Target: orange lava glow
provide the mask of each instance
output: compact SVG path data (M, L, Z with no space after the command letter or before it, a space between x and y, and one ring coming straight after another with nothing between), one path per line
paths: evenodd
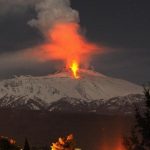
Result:
M88 42L85 38L80 32L80 26L76 23L58 23L53 26L53 27L49 32L47 36L47 41L44 45L40 46L38 51L36 51L36 57L41 58L39 59L45 61L50 60L60 60L64 62L67 69L71 69L75 78L79 78L79 76L77 74L78 70L80 65L87 65L88 61L89 63L89 59L92 55L92 54L96 53L99 48L95 44L91 43Z
M104 150L125 150L125 147L123 146L123 142L121 137L117 137L117 139L109 141L109 145L108 142L107 140L107 142L103 142L103 144L101 148L99 149Z
M71 70L73 74L73 76L75 79L79 79L80 78L78 74L79 68L79 66L77 62L75 61L74 60L70 67Z
M10 144L15 144L17 142L15 140L11 139L9 140Z

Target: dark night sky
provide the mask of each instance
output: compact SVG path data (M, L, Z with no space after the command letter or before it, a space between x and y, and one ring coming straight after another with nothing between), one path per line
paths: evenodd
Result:
M82 27L86 32L86 35L89 40L97 43L102 45L107 48L106 53L100 55L93 58L92 62L92 66L94 66L95 70L110 76L121 78L137 83L141 84L150 81L150 40L150 0L81 0L71 0L73 8L79 11L80 17L80 23ZM38 30L27 25L28 20L36 16L36 12L30 7L26 10L12 13L11 11L0 15L0 78L9 78L15 75L27 74L36 75L45 75L54 71L53 64L54 66L54 62L46 62L44 63L28 61L23 59L13 60L7 55L13 55L13 53L22 49L28 48L34 46L43 42L43 38Z

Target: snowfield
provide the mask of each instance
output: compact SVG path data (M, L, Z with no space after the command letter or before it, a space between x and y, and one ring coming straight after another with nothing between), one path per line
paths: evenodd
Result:
M93 102L95 105L100 103L104 103L115 97L118 99L118 97L125 97L131 95L142 94L143 90L142 87L124 80L114 78L106 76L102 74L90 70L86 70L80 69L80 79L76 79L72 78L70 71L66 71L46 76L37 77L29 76L22 76L11 79L4 80L0 82L0 107L27 107L27 106L31 109L39 109L43 108L45 109L49 108L51 110L55 110L49 105L53 105L58 102L62 103L64 99L71 105L75 105L84 104L88 105ZM132 103L132 97L129 101L129 103ZM118 100L119 104L121 101ZM55 104L55 108L57 107Z

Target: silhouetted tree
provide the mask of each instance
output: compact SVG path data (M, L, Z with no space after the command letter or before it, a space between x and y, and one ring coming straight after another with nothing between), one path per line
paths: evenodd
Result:
M27 138L25 138L25 139L24 149L22 150L30 150L30 148Z
M131 135L128 137L124 137L124 145L127 150L150 150L150 87L148 86L149 87L144 87L145 103L145 108L143 113L141 113L139 108L137 107L135 107L135 117L136 123L131 131Z

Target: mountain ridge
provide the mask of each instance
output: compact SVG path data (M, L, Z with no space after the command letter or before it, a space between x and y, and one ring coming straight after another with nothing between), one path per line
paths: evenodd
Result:
M124 80L109 77L94 71L88 70L83 70L83 69L79 71L80 77L79 79L75 79L71 76L71 72L67 71L49 75L47 76L36 77L30 76L22 76L11 79L0 81L0 108L16 108L41 110L56 111L63 111L61 110L68 111L78 111L99 112L101 106L105 104L105 108L108 104L114 105L113 100L117 102L117 106L121 101L122 99L126 99L131 105L135 102L136 96L139 103L142 96L142 87ZM67 107L73 109L67 109Z

